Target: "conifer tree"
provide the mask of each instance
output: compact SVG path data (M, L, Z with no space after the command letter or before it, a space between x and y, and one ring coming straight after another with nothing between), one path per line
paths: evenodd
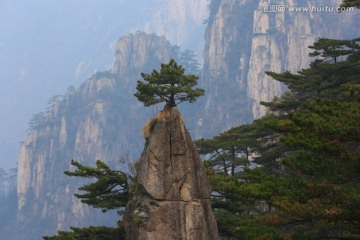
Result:
M342 41L349 51L336 55L337 61L328 62L323 58L297 74L287 72L280 74L268 72L270 76L287 85L289 92L269 103L262 103L271 110L269 114L250 125L251 135L257 143L249 142L249 148L254 149L257 155L253 161L258 167L254 169L245 169L244 173L237 172L232 176L225 176L212 167L209 171L215 193L219 192L218 196L227 195L222 200L224 204L220 207L215 198L213 204L219 225L220 233L224 236L236 239L282 239L286 238L301 239L356 239L360 237L360 213L358 209L360 194L360 127L360 75L359 38L349 41ZM332 43L339 47L338 41L320 41L314 51L323 52L327 49L332 49ZM209 150L216 139L220 139L220 135L205 145ZM227 145L224 138L224 145L218 144L218 151ZM247 135L240 131L237 137L240 139ZM250 214L246 215L243 210L246 206ZM262 131L256 131L256 126L261 126Z
M173 107L177 105L177 103L184 102L184 101L195 102L198 97L204 95L204 90L199 88L192 89L197 85L198 76L192 75L185 75L185 70L182 66L177 64L172 58L168 64L161 64L160 72L154 69L151 74L141 73L141 75L145 82L141 81L137 81L137 91L134 95L139 101L143 102L145 106L150 106L156 104L160 102L166 102L168 106Z
M323 61L330 62L334 62L336 63L339 57L342 56L347 56L345 55L351 54L351 41L349 40L339 40L323 38L321 38L311 46L309 46L310 49L314 49L314 52L310 53L309 56L314 57L319 56L321 57L320 61L323 62Z
M91 167L85 166L77 162L72 160L70 164L78 168L75 172L67 171L63 172L69 176L73 176L85 178L96 178L95 182L85 185L78 189L86 193L80 194L76 194L74 195L82 201L82 202L95 208L100 208L104 212L113 209L124 207L127 203L129 196L128 186L129 184L129 175L125 174L124 172L120 171L111 170L109 166L103 162L99 160L96 161L96 167Z
M262 148L260 141L256 140L262 136L267 136L271 133L261 123L256 121L252 124L236 127L211 139L202 139L195 141L199 152L205 156L209 156L205 161L213 193L212 196L212 204L218 225L219 233L222 238L227 239L255 239L260 236L275 236L275 231L267 226L257 223L252 216L255 212L262 212L263 210L256 206L259 199L269 198L269 193L257 188L255 183L254 185L248 183L250 175L254 173L249 171L249 167Z
M92 227L84 228L79 228L71 227L71 231L59 231L57 236L46 236L42 238L45 240L83 240L87 239L96 240L118 240L125 239L125 234L123 230L124 229L119 228L103 227L98 227L90 226Z
M342 2L341 7L355 7L360 8L360 0L343 0L343 4Z
M360 204L360 185L358 181L360 170L360 125L360 110L359 91L360 87L359 39L342 42L350 49L337 56L343 61L335 61L331 64L325 61L315 63L308 69L300 71L298 75L268 73L281 82L286 82L294 97L301 101L300 107L295 111L287 111L285 120L280 119L269 124L271 128L282 134L281 143L287 150L286 155L281 158L281 163L286 170L286 176L278 182L278 186L287 186L288 192L277 190L277 196L273 196L271 200L276 210L264 217L264 223L277 222L278 226L291 226L315 238L351 239L360 237L359 227L360 213L353 207ZM331 41L322 47L331 49L331 43L335 43L337 48L340 41ZM273 110L277 109L277 103L265 104L271 106ZM318 46L317 50L325 50Z
M132 177L121 171L111 170L109 166L100 160L96 161L96 167L85 166L77 162L72 160L70 164L77 168L75 171L65 171L65 175L86 178L95 178L94 182L85 185L79 188L79 190L85 192L81 194L75 194L76 197L80 199L84 203L95 208L98 208L105 212L109 210L125 208L129 197L129 187ZM44 240L65 240L72 239L76 240L91 239L105 240L120 239L125 239L125 233L122 222L120 219L117 223L117 227L93 226L85 228L79 228L71 227L71 231L59 231L57 236L43 236ZM122 215L122 211L118 211L118 215Z

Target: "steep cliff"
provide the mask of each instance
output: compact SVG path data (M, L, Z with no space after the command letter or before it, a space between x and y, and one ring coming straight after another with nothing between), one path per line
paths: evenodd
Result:
M18 235L13 239L38 239L43 235L52 235L59 229L66 229L70 226L77 226L107 224L115 224L116 216L104 216L97 210L93 210L80 203L73 195L82 183L79 179L72 179L64 175L62 171L69 170L71 158L87 165L91 165L98 159L105 161L113 168L118 168L119 158L125 154L134 155L141 152L142 139L140 129L144 123L140 120L152 114L148 111L138 110L141 106L133 96L136 80L140 78L140 72L148 72L160 66L160 62L168 61L174 51L173 47L162 37L139 32L122 38L118 41L113 73L109 71L96 73L82 84L79 89L69 91L66 95L55 98L47 113L41 115L33 125L33 129L25 139L20 151L18 166Z
M258 1L248 0L212 0L210 6L210 14L205 35L203 82L206 94L204 104L204 109L201 120L197 124L204 136L212 135L236 125L246 123L265 114L265 109L260 105L260 101L269 101L275 96L281 94L284 90L281 85L265 75L265 71L272 71L281 72L288 70L295 72L308 65L310 61L307 47L313 43L318 37L341 38L349 38L359 36L360 30L356 25L359 20L359 15L354 12L339 13L316 10L291 11L288 7L301 6L331 6L335 8L340 5L340 0L323 1L285 0L280 1L262 0ZM270 5L274 6L285 5L285 11L268 11Z
M162 0L163 4L161 6L157 6L153 13L150 21L145 24L143 30L147 32L153 32L160 36L165 35L170 42L174 44L185 48L194 50L196 53L200 53L203 47L203 34L205 27L203 22L207 15L207 10L208 0L180 0L164 1Z
M149 135L142 156L137 164L138 177L137 175L136 189L126 207L126 212L124 217L126 233L129 240L146 240L150 239L167 240L181 239L186 240L210 240L218 238L217 227L214 215L211 208L210 196L211 192L209 180L205 173L205 169L179 112L176 107L168 110L164 110L151 127L152 131Z

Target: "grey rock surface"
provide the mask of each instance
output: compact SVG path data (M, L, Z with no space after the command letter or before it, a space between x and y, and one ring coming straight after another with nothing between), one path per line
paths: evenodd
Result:
M217 239L217 227L214 215L211 208L210 197L211 192L209 180L191 137L186 129L181 116L177 108L172 108L169 117L157 120L154 127L151 135L147 140L144 151L138 164L138 170L137 186L126 208L126 212L124 217L127 236L129 240L156 239L170 240L174 239L189 240L206 240Z

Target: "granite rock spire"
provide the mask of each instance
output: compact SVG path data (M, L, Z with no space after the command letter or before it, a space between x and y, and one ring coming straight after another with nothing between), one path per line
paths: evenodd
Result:
M138 174L136 188L126 208L124 219L128 240L157 239L170 240L174 239L189 240L205 240L217 239L217 227L214 215L211 208L210 197L211 192L209 180L205 172L204 166L200 158L178 110L175 107L167 111L162 111L156 120L151 122L152 131L148 137L145 147L137 167Z

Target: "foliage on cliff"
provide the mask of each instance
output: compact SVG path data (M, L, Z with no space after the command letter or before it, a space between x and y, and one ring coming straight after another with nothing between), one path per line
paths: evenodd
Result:
M101 161L100 160L96 161L96 168L85 166L77 162L72 160L70 164L78 168L73 172L69 171L65 171L65 174L69 176L73 176L85 178L94 178L97 180L95 182L85 185L78 189L86 193L76 194L74 195L84 203L93 207L102 209L103 212L113 209L124 207L128 201L129 195L128 187L129 183L129 175L121 171L111 170L108 165Z
M107 164L99 160L96 163L96 167L85 166L77 162L72 160L70 164L77 168L75 171L65 171L65 174L69 176L74 176L84 178L90 178L95 180L94 182L84 185L78 189L86 193L74 194L77 198L81 199L82 202L95 208L100 208L104 212L113 209L120 209L126 206L129 196L129 184L131 181L131 176L121 171L111 170ZM125 239L125 234L121 219L117 223L117 227L105 227L103 226L83 228L78 228L72 227L70 231L59 231L57 236L43 236L44 240L76 239L102 239L106 240L117 239ZM123 215L121 211L118 211L119 215Z
M63 240L76 239L80 240L84 239L105 240L116 240L125 239L124 234L124 233L121 228L102 227L98 227L90 226L92 227L84 228L79 228L71 227L72 232L66 231L59 231L57 236L48 237L46 236L42 238L45 240Z
M360 8L360 1L358 0L343 0L343 2L341 6L342 7L355 7Z
M268 115L251 124L234 128L212 139L197 141L200 152L212 156L208 161L210 177L214 193L213 204L222 236L237 239L317 239L321 238L342 239L354 239L360 237L360 213L357 207L360 203L360 129L359 125L360 117L360 59L359 55L360 39L344 41L327 39L321 39L311 47L318 58L308 69L304 69L297 74L287 72L280 74L269 72L270 76L287 85L290 91L268 103L263 103L270 111Z

